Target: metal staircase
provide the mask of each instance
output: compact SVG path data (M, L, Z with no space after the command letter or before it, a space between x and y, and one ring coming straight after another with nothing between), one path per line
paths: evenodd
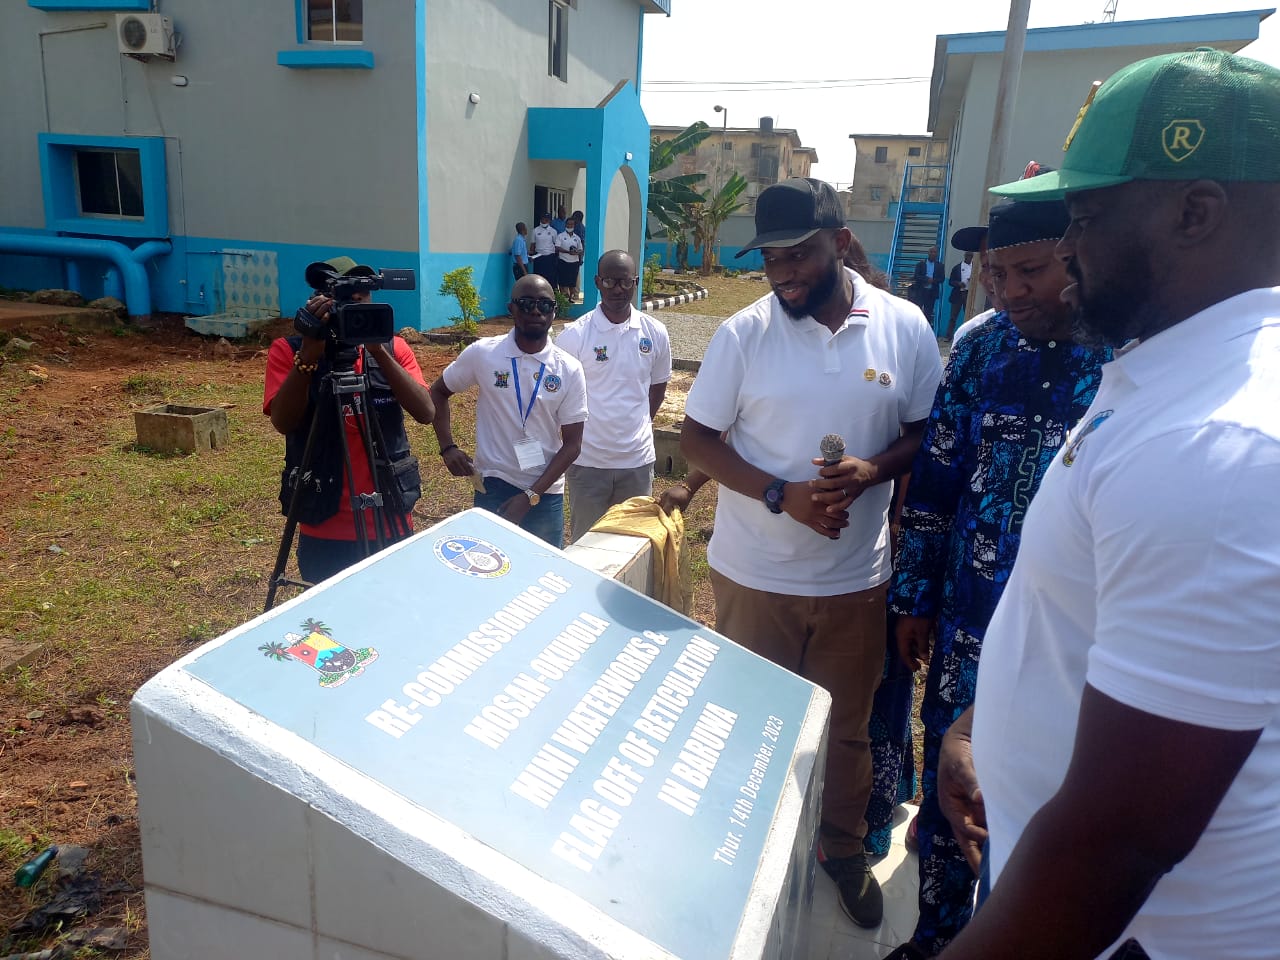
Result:
M894 293L905 297L917 263L926 259L930 246L937 246L944 264L947 258L944 238L949 192L950 164L906 164L898 202L892 242L887 270ZM936 334L941 332L939 316L947 311L947 289L945 285L938 298L934 317L929 318Z

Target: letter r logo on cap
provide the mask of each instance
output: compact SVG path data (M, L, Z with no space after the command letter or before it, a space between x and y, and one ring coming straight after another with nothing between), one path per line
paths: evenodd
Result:
M1170 122L1162 132L1162 146L1165 153L1174 163L1179 163L1191 156L1201 144L1205 135L1205 128L1198 119L1177 119Z

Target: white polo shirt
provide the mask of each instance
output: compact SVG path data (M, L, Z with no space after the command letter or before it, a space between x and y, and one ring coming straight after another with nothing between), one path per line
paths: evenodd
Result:
M525 490L542 474L546 466L521 472L514 444L526 434L538 440L548 463L562 445L561 426L585 421L588 415L584 374L577 360L551 343L537 354L525 354L516 343L513 330L506 335L480 339L468 346L442 373L446 387L454 394L478 386L476 410L476 447L474 462L482 476L496 476ZM535 391L527 424L522 425L516 387L518 378L520 398L526 407L530 404L531 391ZM565 485L562 476L544 492L561 493Z
M534 241L535 256L549 255L555 253L557 232L550 224L540 224L534 228L532 236Z
M672 362L668 331L661 322L632 308L628 320L614 325L599 306L589 314L567 325L555 341L557 346L574 356L582 364L586 377L590 417L584 431L582 450L576 465L604 469L630 469L656 461L649 405L649 387L670 381Z
M1280 507L1280 288L1255 290L1224 301L1121 353L1107 366L1095 401L1049 468L1026 516L1017 562L984 639L976 693L974 752L990 830L992 877L997 880L1027 822L1059 789L1071 757L1084 685L1145 713L1212 729L1263 732L1191 854L1159 881L1127 932L1158 960L1275 958L1280 942Z
M728 444L749 463L786 481L807 481L817 476L820 439L830 432L844 437L847 455L865 458L882 453L900 434L900 424L927 419L942 372L936 340L918 307L870 286L856 273L846 270L854 282L854 301L848 318L836 334L810 317L791 320L772 293L725 321L714 335L686 402L686 416L716 430L728 430ZM805 596L830 596L868 589L886 580L892 571L886 518L893 485L884 482L865 491L850 507L850 525L833 542L784 515L772 515L759 496L744 496L722 486L719 491L714 534L708 548L708 561L715 570L736 583L757 590Z
M559 259L564 262L571 263L577 263L583 248L582 240L578 234L565 231L558 234L555 240L555 246L559 254Z
M952 340L952 349L964 337L975 330L998 312L994 309L991 309L979 314L964 323L954 332Z

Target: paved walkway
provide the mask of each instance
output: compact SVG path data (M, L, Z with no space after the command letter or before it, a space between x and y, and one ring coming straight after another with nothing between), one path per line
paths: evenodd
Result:
M671 340L673 358L688 360L701 360L712 335L725 318L721 317L709 317L666 310L660 310L653 315L667 327Z
M917 913L918 867L917 856L905 848L906 827L916 808L904 805L896 808L891 851L878 862L873 863L873 871L882 887L885 904L884 922L877 929L865 930L852 923L838 905L835 886L820 867L814 900L808 960L880 960L909 938L914 929Z

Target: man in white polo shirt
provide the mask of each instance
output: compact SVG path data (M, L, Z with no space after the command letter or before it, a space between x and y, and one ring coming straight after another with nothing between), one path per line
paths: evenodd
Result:
M612 506L633 497L651 495L655 455L652 421L663 401L672 368L670 341L665 325L632 307L638 278L635 260L624 250L612 250L601 256L594 281L602 299L598 308L565 327L555 344L581 361L586 375L590 416L584 431L582 452L567 472L571 538L575 542Z
M540 215L539 223L532 232L533 248L531 258L533 272L547 279L553 287L557 284L559 259L556 254L556 239L559 232L552 226L550 213L545 212Z
M579 455L587 412L585 383L581 363L549 342L548 334L555 314L554 293L546 278L531 273L516 281L508 307L514 322L510 334L478 340L463 350L430 388L436 411L433 424L445 465L455 477L483 477L483 489L474 493L474 506L490 510L558 547L563 546L563 472ZM479 390L476 406L476 455L474 460L453 441L449 397L474 386Z
M687 401L681 448L691 466L720 482L714 532L708 550L719 631L748 648L828 689L833 700L821 829L825 866L838 886L842 907L859 926L876 927L882 918L882 896L863 853L864 817L873 779L867 725L885 657L885 598L891 563L887 522L891 480L907 471L917 449L942 373L933 332L916 306L872 287L841 263L852 238L833 187L815 179L791 179L765 189L756 201L756 237L742 251L761 248L772 293L724 322L714 335ZM824 467L819 445L827 433L843 437L844 455Z
M1264 960L1280 947L1280 465L1280 70L1244 57L1203 49L1151 58L1122 68L1101 86L1073 134L1059 171L995 188L996 193L1034 201L1065 196L1071 223L1057 250L1074 282L1063 294L1077 309L1077 336L1122 348L1106 367L1094 402L1051 464L1026 515L1018 558L984 640L972 719L972 756L959 732L945 740L939 794L953 799L948 817L975 842L988 827L991 894L943 957L948 959L1150 957L1154 960Z

